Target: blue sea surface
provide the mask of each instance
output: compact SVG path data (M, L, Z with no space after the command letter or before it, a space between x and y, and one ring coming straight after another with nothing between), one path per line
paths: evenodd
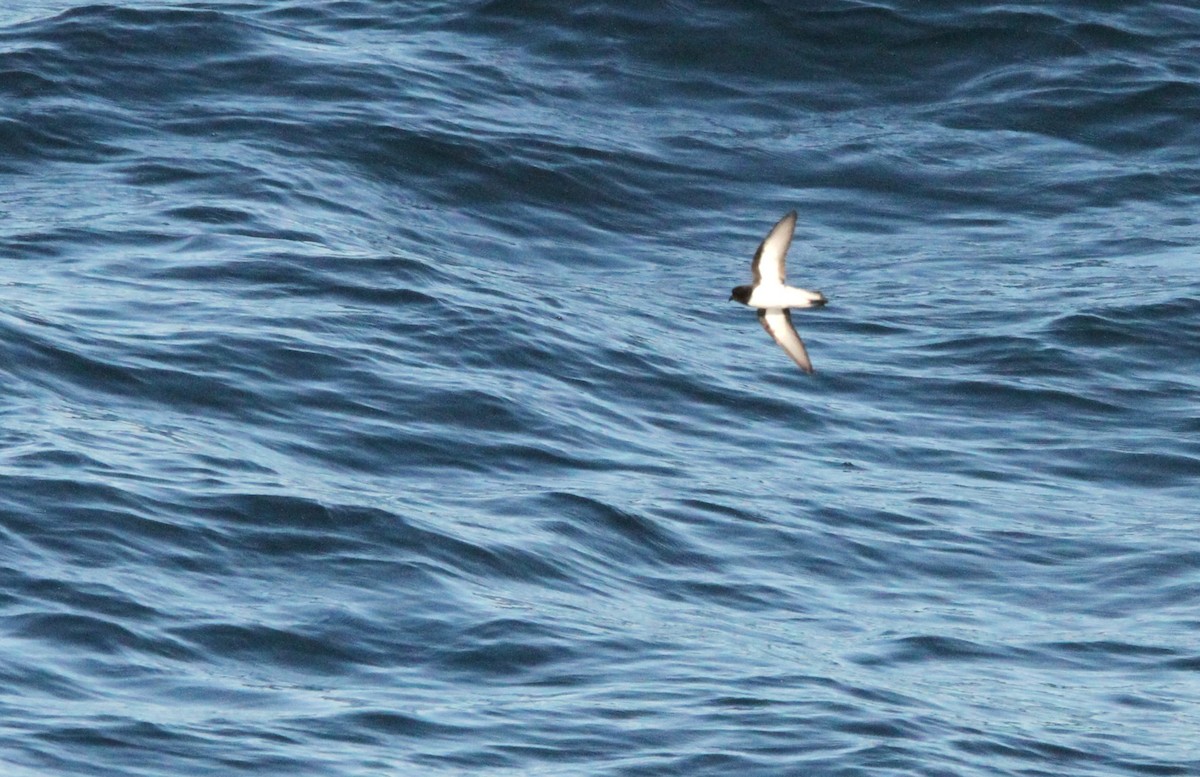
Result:
M348 775L1200 775L1200 8L1182 3L681 0L649 5L501 0L247 0L102 4L17 0L0 9L0 775ZM788 280L826 293L829 307L793 313L817 371L805 376L728 291L750 280L750 259L769 227L792 208L799 212Z

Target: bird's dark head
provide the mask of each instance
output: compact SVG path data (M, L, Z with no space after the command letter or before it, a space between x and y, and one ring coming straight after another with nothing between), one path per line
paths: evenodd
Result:
M734 300L747 305L753 289L753 287L749 285L742 285L734 288L731 293L730 300Z

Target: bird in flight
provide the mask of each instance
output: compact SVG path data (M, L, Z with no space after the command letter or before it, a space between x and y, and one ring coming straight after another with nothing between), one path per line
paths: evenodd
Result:
M789 308L823 307L827 301L822 293L786 285L785 258L792 239L797 219L796 211L792 211L781 219L770 231L759 247L752 262L753 284L736 286L732 291L730 299L758 309L758 318L762 326L802 370L811 375L813 368L805 347L793 326Z

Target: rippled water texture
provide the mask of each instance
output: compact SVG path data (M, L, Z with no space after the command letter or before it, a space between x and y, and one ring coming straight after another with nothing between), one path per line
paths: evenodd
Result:
M454 774L637 775L1200 775L1200 533L1200 272L1200 11L1171 3L715 2L626 3L303 1L74 4L20 0L0 11L0 755L4 775ZM818 372L804 376L730 295L768 227L793 207L800 215L788 278L828 295L830 306L793 315Z

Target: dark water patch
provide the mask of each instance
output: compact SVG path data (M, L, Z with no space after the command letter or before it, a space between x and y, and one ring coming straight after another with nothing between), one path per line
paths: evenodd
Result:
M184 553L209 549L206 541L187 527L164 519L152 500L137 495L122 486L94 480L106 474L104 469L92 475L91 483L82 477L61 478L7 475L5 479L10 488L19 489L24 498L36 499L37 509L6 513L5 527L42 552L78 564L86 564L93 568L115 567L150 557L157 557L162 550L178 548Z
M830 507L819 508L761 516L761 526L750 528L718 525L707 532L714 549L723 535L736 542L746 560L735 568L746 570L752 578L744 583L753 592L754 570L769 570L787 579L797 575L797 585L825 581L838 585L853 585L881 576L912 577L915 557L905 552L901 543L883 539L886 535L901 534L918 523L895 513ZM966 571L960 567L956 573L961 577Z
M890 646L885 655L870 657L864 656L858 660L866 665L881 664L891 666L906 663L941 663L951 661L1000 662L1014 658L1017 653L1011 649L1002 649L959 638L934 635L903 637L891 641Z
M1169 712L1177 709L1177 705L1171 702L1139 696L1133 693L1123 693L1113 695L1112 700L1120 704L1138 708L1165 711Z
M1048 643L1038 647L1052 655L1086 668L1101 669L1116 666L1123 666L1130 668L1141 666L1158 666L1167 658L1175 655L1175 651L1164 647L1157 647L1102 640L1089 642Z
M699 570L710 569L714 561L664 523L649 516L618 509L599 501L568 493L551 492L539 499L537 505L530 505L530 512L555 516L553 524L555 534L569 541L571 546L578 549L589 549L605 559L604 567L610 566L615 559L632 560L651 568L662 565Z
M1030 417L1054 417L1069 414L1077 421L1099 420L1119 416L1124 408L1107 400L1083 395L1074 390L1041 386L1016 378L1008 378L1003 381L972 379L929 381L925 393L925 399L937 398L943 407L959 406L984 416L1002 416L1012 414Z
M460 426L479 432L516 434L529 427L541 425L536 416L526 407L515 399L499 396L476 389L463 388L441 392L436 395L426 395L409 404L407 409L414 419L424 424Z
M569 661L575 652L563 635L540 624L525 620L503 619L477 625L460 634L439 649L441 663L449 670L465 674L484 682L510 681L523 678L539 685L559 671L555 667Z
M61 703L84 702L96 695L88 683L68 669L65 665L50 667L27 661L13 661L0 669L0 677L15 696L19 692L25 692L40 699L51 699ZM74 646L66 644L67 651L73 650ZM52 641L56 638L51 634Z
M1071 346L1092 348L1137 347L1154 346L1174 352L1178 350L1177 358L1192 356L1198 353L1193 347L1200 336L1200 300L1192 298L1182 298L1162 303L1116 307L1092 313L1078 313L1059 318L1052 323L1049 333Z
M323 252L315 256L308 253L277 251L238 257L233 261L174 261L148 265L142 271L148 280L200 284L222 284L250 300L304 297L343 299L348 302L367 302L371 295L393 303L422 302L428 296L411 287L437 280L441 275L428 263L406 256L350 257ZM347 278L337 270L354 267L357 272Z
M426 715L408 714L393 710L382 709L355 711L318 721L303 719L294 722L294 727L305 736L313 735L333 741L386 746L395 741L395 737L422 739L427 737L448 739L470 735L472 729L438 722Z
M459 8L436 5L419 5L390 8L386 14L380 14L377 5L366 0L321 0L321 2L283 3L256 8L255 12L259 17L305 29L312 28L335 31L399 30L409 34L446 27L448 20L471 16L477 9L470 6Z
M68 10L48 21L28 24L25 34L44 38L47 42L82 55L117 56L142 61L162 57L165 65L173 57L212 51L234 53L245 50L247 42L243 26L234 22L234 16L216 11L199 9L155 9L125 8L103 5L88 5Z
M97 655L131 652L186 661L195 657L194 653L174 640L168 640L159 635L151 637L122 626L113 620L90 615L61 613L39 613L9 618L13 636L50 645L68 651L82 651Z
M992 532L986 544L996 546L1003 555L1026 564L1041 566L1065 566L1097 558L1118 555L1128 552L1128 546L1116 543L1104 543L1099 541L1081 542L1075 537L1064 537L1041 531L1035 532L1005 529Z
M156 186L180 184L206 180L212 174L194 161L187 164L181 164L177 162L163 161L144 161L131 164L122 169L130 184L137 186Z
M169 246L177 238L158 229L131 228L127 231L116 233L99 226L84 227L71 225L12 234L1 244L8 250L16 253L18 258L34 260L41 259L53 259L73 255L82 246L95 247L136 247L144 249L148 247Z
M278 741L256 742L239 753L223 746L219 738L205 732L185 731L179 726L139 720L125 715L100 716L95 725L83 726L60 725L38 736L36 754L32 761L36 765L70 773L97 774L115 770L132 775L151 775L160 773L165 766L180 759L192 765L197 774L215 774L231 769L281 769L300 775L320 774L309 760L292 757L272 751L280 746Z
M1135 548L1123 547L1118 549L1097 549L1088 563L1076 563L1072 576L1079 586L1087 587L1097 585L1105 585L1106 595L1087 601L1086 608L1103 617L1122 617L1145 611L1147 607L1170 608L1180 606L1196 593L1196 585L1190 578L1196 553L1190 551L1178 552L1161 550L1156 548ZM1171 621L1178 623L1184 622L1172 614ZM1154 522L1154 516L1145 516L1141 519Z
M540 580L554 585L570 579L553 559L518 545L465 539L450 531L425 526L389 511L345 505L325 505L312 500L273 494L242 494L201 501L195 506L208 510L215 525L227 524L221 540L231 554L251 552L275 563L303 559L335 563L365 555L369 558L384 550L413 560L420 567L434 563L440 574L465 577L510 578L514 580Z
M41 74L48 68L47 60L52 54L52 50L44 49L27 49L20 51L0 52L0 89L4 95L17 99L24 100L53 95L60 98L70 94L58 81ZM5 146L10 153L14 149L10 146Z
M251 404L252 395L217 376L201 374L165 365L172 361L183 362L177 354L173 359L155 358L153 354L122 353L114 347L114 341L85 331L54 331L40 327L10 325L9 354L12 359L22 364L22 379L34 384L43 384L52 390L80 394L105 394L117 397L144 399L172 404L180 402L213 408Z
M24 38L46 45L44 68L57 76L55 80L74 95L102 94L104 103L134 105L140 103L142 111L188 99L203 80L199 74L188 77L189 69L206 67L223 58L243 56L262 40L242 16L217 11L197 9L144 9L94 5L71 9L49 20L26 25Z
M1132 487L1158 488L1163 487L1183 487L1195 482L1196 477L1200 475L1200 457L1179 455L1167 453L1105 448L1081 448L1071 450L1057 449L1055 459L1047 463L1048 470L1070 477L1092 479L1097 471L1104 471L1108 482L1125 484ZM1131 444L1115 443L1123 448Z
M1062 768L1082 769L1102 763L1104 759L1095 753L1082 749L1053 744L1026 737L994 734L984 741L959 741L958 746L967 752L988 754L1021 763L1037 762Z
M91 163L99 159L109 160L125 156L128 152L126 146L107 140L115 134L120 134L119 124L87 112L59 108L36 113L17 114L0 121L0 143L5 150L4 163L10 172L30 173L28 165L35 161Z
M165 215L177 219L213 224L230 224L245 223L250 221L254 218L246 211L210 206L197 206L193 207L178 208L168 211Z
M1200 671L1200 655L1193 655L1182 658L1174 659L1170 661L1164 662L1163 667L1174 671L1189 672L1196 672Z
M966 334L931 344L928 350L945 355L943 364L970 363L977 369L989 369L997 374L1025 378L1068 378L1086 374L1087 364L1077 360L1073 349L1049 347L1038 338L1029 336L975 334ZM1115 406L1103 407L1103 403L1090 403L1094 409L1116 410Z
M10 458L10 464L16 468L34 471L44 468L75 471L98 470L103 468L103 462L81 451L53 450L31 450L12 454Z
M327 633L322 629L287 629L258 624L226 623L212 623L172 629L173 637L188 644L198 654L212 657L216 662L248 665L266 664L310 675L344 674L357 665L377 663L381 658L360 639L347 640L348 633Z
M151 622L160 614L158 610L134 599L122 590L109 586L92 586L85 588L71 584L64 580L49 578L32 579L24 576L12 576L9 581L11 591L29 603L37 602L49 606L86 612L120 621Z
M1015 79L1018 83L1003 112L997 110L996 105L969 105L947 114L946 123L948 127L978 130L1001 130L1041 134L1090 146L1112 153L1140 153L1176 147L1195 138L1194 121L1200 106L1200 89L1194 84L1175 81L1146 84L1139 77L1135 82L1101 87L1081 85L1108 82L1111 74L1099 74L1075 84L1042 83L1031 73L1024 78ZM1123 117L1120 122L1113 122L1113 115ZM1172 177L1182 181L1194 176Z

